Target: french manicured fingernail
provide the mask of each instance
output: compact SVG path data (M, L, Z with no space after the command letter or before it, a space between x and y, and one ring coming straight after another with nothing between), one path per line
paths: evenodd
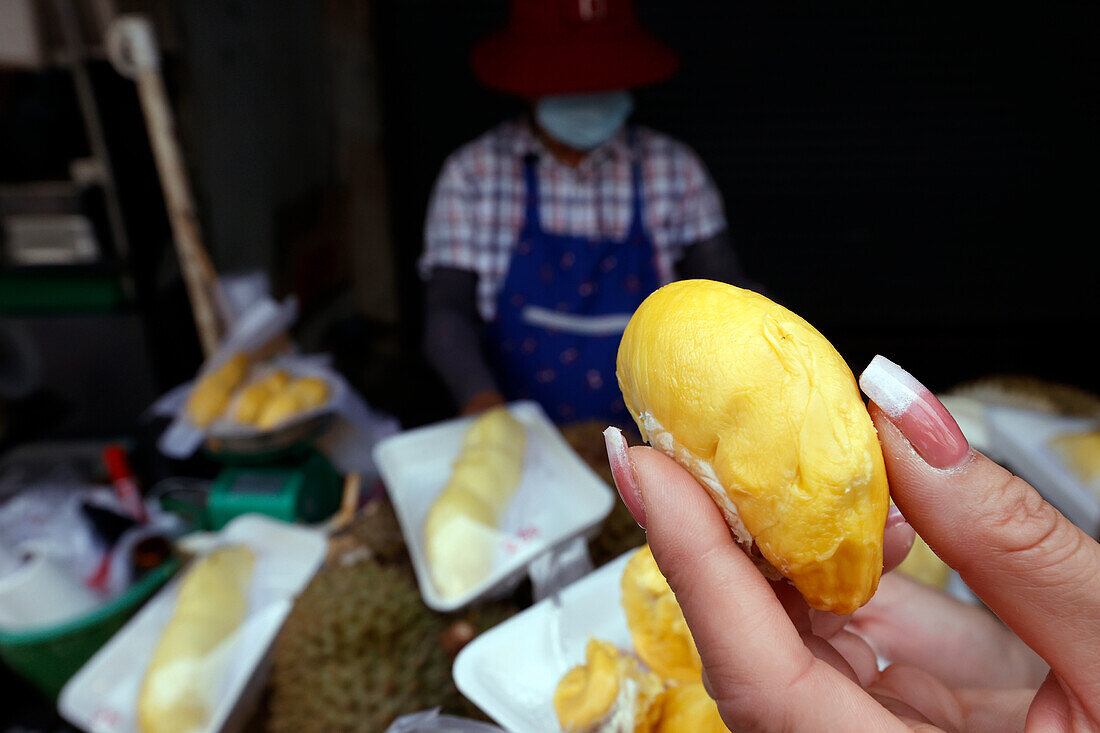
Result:
M621 431L614 427L608 427L603 433L610 466L615 484L619 494L634 520L644 529L646 518L645 510L634 467L629 455L627 443Z
M917 452L930 466L940 469L950 468L959 465L969 453L969 444L955 420L938 399L909 373L885 357L877 354L859 378L859 383L862 390L886 415L908 440Z

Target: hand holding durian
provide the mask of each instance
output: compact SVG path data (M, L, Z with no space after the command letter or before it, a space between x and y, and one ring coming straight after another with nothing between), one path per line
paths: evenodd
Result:
M872 402L865 408L848 367L825 338L795 314L757 294L710 281L684 281L659 289L640 306L624 333L618 360L620 386L633 417L654 448L629 448L618 431L607 432L609 458L620 495L646 532L654 557L676 595L722 718L732 730L908 730L912 725L967 731L980 719L987 730L1064 730L1100 728L1100 545L1066 520L1031 487L971 449L951 415L926 387L887 359L876 356L858 382ZM844 629L846 618L824 612L851 613L873 597L882 571L899 562L912 542L914 529L1014 633L1010 641L988 646L990 619L961 603L941 621L949 633L929 636L922 645L889 645L876 627L860 625L861 610L853 617L859 636ZM877 652L884 650L891 665L880 671ZM1051 668L1044 684L1044 670L1028 646ZM889 512L890 494L901 512Z

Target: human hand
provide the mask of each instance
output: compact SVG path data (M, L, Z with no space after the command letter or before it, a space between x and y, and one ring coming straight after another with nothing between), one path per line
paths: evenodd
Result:
M936 589L896 573L882 576L878 590L870 602L850 616L843 628L860 636L873 648L880 660L919 667L950 687L989 687L1037 689L1049 671L1049 666L987 610L958 600Z
M491 408L505 403L505 399L501 393L494 389L490 389L479 392L469 399L462 408L460 414L464 416L478 414Z
M996 634L973 619L955 618L945 630L980 643L916 648L890 641L881 621L891 602L889 594L853 615L850 627L800 611L798 593L787 584L769 584L732 540L721 513L691 475L665 455L645 447L609 452L620 495L647 530L647 539L682 608L700 652L708 691L717 701L724 720L734 730L902 730L929 725L948 730L1072 730L1100 728L1100 547L1050 506L1031 487L970 448L950 415L929 391L891 363L877 358L861 379L882 446L894 501L912 526L1006 625L1052 668L1038 690L998 688L988 665L1002 664L1000 682L1015 685L1031 683L1043 666L1022 650L997 652ZM875 648L893 643L887 648L896 662L880 672ZM917 627L909 641L936 636L933 629ZM898 592L889 578L883 582L884 593Z

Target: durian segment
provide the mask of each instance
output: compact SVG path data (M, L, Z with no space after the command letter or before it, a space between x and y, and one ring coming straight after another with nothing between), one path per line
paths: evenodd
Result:
M636 653L649 668L665 679L683 682L699 682L702 668L698 652L683 614L670 587L657 565L647 544L635 552L628 561L621 580L622 604Z
M491 571L498 540L493 512L478 498L462 490L445 490L433 506L425 524L425 551L433 583L441 597L450 598L459 596L482 581Z
M715 701L710 698L701 682L671 686L666 692L661 719L654 733L727 733L728 729L721 718Z
M759 294L707 279L675 282L652 293L634 313L621 340L617 363L618 380L626 405L646 438L682 463L712 494L735 532L748 534L767 563L790 580L812 607L846 614L853 611L872 597L880 576L888 493L884 463L875 431L851 371L830 343L802 318ZM660 426L665 435L649 435L651 427Z
M163 632L146 670L138 697L137 710L140 729L143 733L185 733L203 728L208 724L216 699L218 683L226 663L225 650L218 648L241 624L247 612L247 595L251 580L254 561L253 551L244 546L230 546L215 550L192 565L180 583L173 615Z
M1049 444L1076 476L1100 499L1100 429L1082 432L1062 434L1054 437Z
M909 553L896 570L909 577L929 585L942 589L946 588L948 582L950 570L949 566L936 555L922 538L918 534Z
M486 502L490 506L501 510L510 499L521 478L523 463L523 453L504 446L475 444L462 451L454 465L450 486L461 486Z
M526 433L522 423L511 414L506 407L498 406L488 410L478 417L469 427L464 437L464 450L477 446L496 446L506 448L512 445L518 440L522 442Z
M588 731L606 716L619 695L620 683L617 650L611 645L591 638L587 644L585 664L573 668L564 675L557 686L553 700L560 724L567 731Z
M568 733L651 733L660 720L664 695L664 684L656 673L642 671L634 658L622 654L610 643L593 638L587 643L585 663L568 671L559 682L554 694L553 703L561 727Z
M234 355L216 369L201 377L189 395L185 410L190 420L200 427L205 427L222 415L229 403L232 393L246 377L250 366L250 358L242 352Z
M330 392L327 382L319 377L301 377L290 381L280 390L275 391L264 403L254 423L260 430L269 430L276 427L297 415L324 404L328 400Z
M244 424L253 424L257 423L266 403L276 394L285 389L290 380L290 376L285 370L277 370L266 376L253 382L244 388L236 399L236 406L234 412L234 419L238 422Z
M264 404L255 422L256 427L262 430L270 430L289 419L302 410L293 394L286 390L269 398Z
M448 483L430 509L423 528L425 552L434 586L444 599L460 596L479 583L490 573L499 539L498 526L500 517L520 482L526 445L525 428L504 407L498 407L487 412L474 421L464 437L463 447L454 463Z
M319 377L301 377L293 381L286 389L294 395L299 405L302 410L309 409L320 405L327 401L329 394L329 389L327 381Z

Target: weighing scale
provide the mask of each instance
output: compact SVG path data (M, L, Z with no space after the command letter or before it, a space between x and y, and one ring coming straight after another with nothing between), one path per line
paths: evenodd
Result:
M328 518L339 509L342 492L342 479L325 456L310 447L305 456L264 465L229 465L220 472L212 484L207 500L205 517L208 530L219 530L232 519L245 513L258 513L289 522L315 523Z
M203 450L212 458L224 466L212 483L203 506L166 495L162 500L165 509L180 514L202 529L217 531L234 518L246 513L258 513L288 522L316 523L331 517L339 509L343 491L343 479L325 455L315 448L315 442L332 424L332 415L320 415L315 419L262 435L230 440L207 440Z

